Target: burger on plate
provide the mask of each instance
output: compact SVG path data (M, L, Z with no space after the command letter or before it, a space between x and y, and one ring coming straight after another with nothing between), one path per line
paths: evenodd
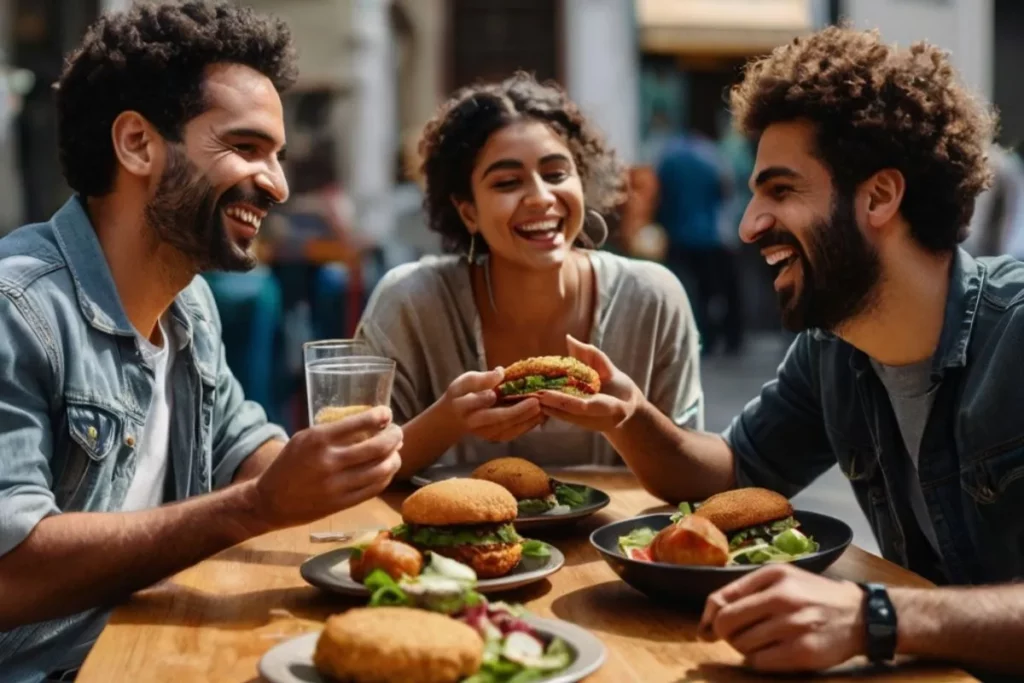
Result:
M794 518L792 505L786 497L778 493L764 488L750 487L731 490L710 496L692 514L709 520L728 537L731 560L741 564L755 564L766 561L776 550L791 556L797 556L817 551L817 544L801 532L799 522Z
M523 550L520 538L513 525L518 512L517 500L507 489L493 482L469 478L454 478L432 483L414 492L403 502L401 512L404 524L391 531L392 536L417 548L451 558L472 568L480 579L498 578L511 572L520 562Z
M509 491L516 500L520 514L529 515L546 513L560 504L556 496L554 482L544 470L530 461L516 457L502 457L482 463L470 474L471 478L489 481L500 485Z
M496 389L501 400L508 402L520 400L534 395L540 391L556 391L578 396L587 396L599 393L601 387L600 378L594 369L574 358L561 356L540 356L517 361L505 369L504 380Z

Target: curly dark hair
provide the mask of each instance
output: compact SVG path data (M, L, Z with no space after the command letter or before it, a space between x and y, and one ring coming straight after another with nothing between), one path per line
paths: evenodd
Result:
M294 52L289 29L282 21L258 15L251 10L226 2L211 3L191 0L181 3L137 4L127 11L102 15L88 30L82 44L70 55L55 87L58 118L58 150L65 177L71 188L84 196L102 196L111 190L117 165L111 139L111 125L123 111L136 111L148 119L167 140L180 141L184 124L204 111L204 69L215 63L234 63L248 66L267 76L279 92L291 86L297 77Z
M775 49L770 55L747 65L743 80L731 90L731 103L737 126L746 133L759 136L770 124L803 119L816 125L816 156L829 168L837 191L850 194L858 184L883 168L896 168L904 175L906 185L901 211L918 243L934 252L952 250L965 238L977 195L991 184L993 175L986 158L998 122L994 111L974 98L959 82L945 52L921 41L902 51L881 43L878 31L859 31L846 26L833 26Z
M419 146L426 186L424 204L430 229L441 235L443 249L449 253L463 253L469 249L470 235L451 199L472 197L471 174L479 152L493 133L516 121L533 120L547 124L565 140L583 181L586 206L603 214L610 213L625 197L625 173L614 152L608 148L599 132L592 127L560 86L550 82L540 83L530 74L518 72L510 78L497 84L481 84L461 89L441 107L433 119L425 127ZM488 245L477 243L476 252L486 253Z

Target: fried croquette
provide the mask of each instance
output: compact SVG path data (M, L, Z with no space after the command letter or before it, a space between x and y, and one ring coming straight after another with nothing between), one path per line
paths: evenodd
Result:
M418 525L439 526L489 524L509 522L515 519L518 513L518 505L514 496L505 488L493 482L469 478L453 478L432 483L412 493L402 504L401 511L404 522Z
M481 545L468 544L451 546L430 547L432 551L455 560L472 568L479 579L490 579L504 576L513 570L521 561L522 553L522 546L518 543L507 543L503 544Z
M471 477L492 482L503 486L518 500L545 498L553 493L551 480L545 471L535 464L525 459L514 457L505 457L492 460L482 464L472 472Z
M476 631L466 624L441 614L405 607L377 607L373 608L356 608L329 618L318 640L313 659L315 666L320 673L346 683L455 683L477 672L482 662L484 643Z
M601 385L599 376L594 369L574 358L562 356L539 356L517 361L505 369L504 381L495 389L503 401L522 400L542 390L556 391L581 396L593 395L599 392Z
M749 487L731 490L711 496L698 507L694 515L707 519L726 534L755 525L765 524L792 516L793 509L788 499L780 494L764 488Z
M678 522L663 529L656 535L651 545L651 556L654 561L673 564L682 565L726 566L729 558L729 545L725 534L709 520L689 514Z
M349 563L352 580L362 583L369 574L376 569L381 569L397 582L402 576L416 577L422 572L423 558L421 553L411 545L392 539L385 531L358 553L354 553Z

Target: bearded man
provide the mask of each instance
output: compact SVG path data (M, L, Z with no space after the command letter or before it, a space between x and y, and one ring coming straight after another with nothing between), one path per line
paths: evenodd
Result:
M654 455L633 468L650 491L670 501L697 500L736 486L763 486L792 497L836 463L849 479L886 558L946 586L988 586L913 590L837 582L787 566L768 566L709 597L702 622L708 635L727 639L757 669L786 671L827 668L860 653L882 662L897 653L952 660L988 671L1024 672L1024 586L1013 583L1024 577L1024 266L1011 258L974 259L960 248L979 193L992 182L987 158L996 118L960 84L946 54L924 43L900 51L881 42L877 33L832 27L785 45L750 65L732 93L732 112L743 131L759 139L750 200L739 231L745 242L756 244L776 276L774 284L786 326L800 333L773 379L721 436L680 430L653 409L595 348L576 354L599 370L605 395L589 401L553 394L541 398L547 414L588 424L604 420L610 440Z
M0 240L0 588L0 678L6 681L70 680L104 624L113 603L236 543L275 529L307 523L370 498L387 486L400 464L401 432L385 407L288 437L243 392L226 364L217 308L200 273L213 269L244 272L254 266L253 244L266 213L289 196L281 162L286 144L280 92L295 79L294 55L287 27L235 4L190 1L142 5L100 18L68 60L57 87L60 160L74 195L48 222L24 227Z

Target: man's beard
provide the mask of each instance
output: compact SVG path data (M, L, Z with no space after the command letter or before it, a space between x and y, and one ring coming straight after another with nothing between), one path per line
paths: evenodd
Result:
M215 270L245 272L254 268L258 261L252 250L254 239L245 239L238 242L233 241L224 224L224 209L234 203L246 203L265 210L273 203L263 191L248 192L238 186L232 187L218 198L215 189L204 174L196 167L178 147L171 145L168 152L168 162L155 194L144 209L147 222L161 242L173 247L182 254L196 273Z
M865 238L858 227L851 198L837 195L829 219L817 219L812 226L807 241L811 254L810 259L792 234L778 231L767 234L757 243L763 248L779 244L795 248L801 269L801 278L778 292L783 324L789 331L798 332L813 328L834 332L844 323L870 309L875 302L882 271L880 258L877 252Z

